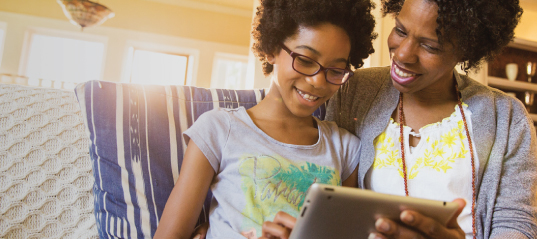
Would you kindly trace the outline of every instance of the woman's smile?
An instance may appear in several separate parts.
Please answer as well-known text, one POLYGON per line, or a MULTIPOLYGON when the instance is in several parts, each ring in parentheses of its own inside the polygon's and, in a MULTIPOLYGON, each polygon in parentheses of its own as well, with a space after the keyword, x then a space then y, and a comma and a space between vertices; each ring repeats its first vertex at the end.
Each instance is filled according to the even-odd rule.
POLYGON ((419 78, 420 74, 407 70, 403 68, 398 65, 392 59, 391 72, 391 76, 394 81, 401 85, 407 85, 413 82, 417 79, 419 78))

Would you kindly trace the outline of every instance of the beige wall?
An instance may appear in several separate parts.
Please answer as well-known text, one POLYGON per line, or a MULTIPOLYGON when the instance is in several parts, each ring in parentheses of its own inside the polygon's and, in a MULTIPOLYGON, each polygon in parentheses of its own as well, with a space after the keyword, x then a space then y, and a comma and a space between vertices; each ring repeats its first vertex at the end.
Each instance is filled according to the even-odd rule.
MULTIPOLYGON (((110 19, 103 24, 103 26, 138 31, 209 41, 245 46, 249 44, 249 36, 251 21, 251 16, 242 16, 183 7, 151 1, 141 0, 101 0, 96 1, 110 8, 116 13, 114 18, 110 19)), ((67 21, 58 3, 54 0, 0 0, 0 11, 16 13, 67 21)))
POLYGON ((517 38, 521 38, 526 40, 537 41, 537 11, 533 11, 531 10, 525 9, 520 22, 515 31, 515 35, 517 38))

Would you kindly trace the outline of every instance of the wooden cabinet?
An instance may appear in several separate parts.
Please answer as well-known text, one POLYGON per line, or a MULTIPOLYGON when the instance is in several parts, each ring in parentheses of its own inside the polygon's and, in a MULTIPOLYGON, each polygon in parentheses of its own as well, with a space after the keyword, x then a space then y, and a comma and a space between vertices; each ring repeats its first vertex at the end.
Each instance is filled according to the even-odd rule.
POLYGON ((532 77, 532 83, 528 82, 528 77, 526 69, 526 62, 532 62, 537 64, 537 42, 520 39, 515 39, 514 42, 510 43, 495 60, 484 65, 478 74, 470 75, 475 79, 492 87, 497 88, 505 92, 512 92, 516 94, 516 97, 524 103, 525 92, 535 93, 534 105, 527 107, 534 122, 537 122, 537 75, 532 77), (506 76, 505 68, 508 63, 514 63, 518 64, 518 73, 515 81, 509 81, 506 76))

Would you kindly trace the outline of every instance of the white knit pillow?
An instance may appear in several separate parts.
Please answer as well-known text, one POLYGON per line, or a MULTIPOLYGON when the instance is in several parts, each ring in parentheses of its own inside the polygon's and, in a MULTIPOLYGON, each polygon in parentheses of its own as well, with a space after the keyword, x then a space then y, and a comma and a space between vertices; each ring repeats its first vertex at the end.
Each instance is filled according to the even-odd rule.
POLYGON ((0 238, 98 238, 93 208, 92 188, 94 181, 89 153, 89 140, 86 134, 78 103, 72 91, 0 84, 0 238))

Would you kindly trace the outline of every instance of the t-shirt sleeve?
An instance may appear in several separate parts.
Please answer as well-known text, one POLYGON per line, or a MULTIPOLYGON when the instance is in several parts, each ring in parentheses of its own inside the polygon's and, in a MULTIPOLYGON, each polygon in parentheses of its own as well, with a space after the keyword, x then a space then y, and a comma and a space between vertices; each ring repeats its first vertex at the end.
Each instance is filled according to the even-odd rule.
POLYGON ((183 133, 185 141, 188 144, 191 139, 194 142, 206 157, 213 168, 215 172, 219 173, 219 168, 222 158, 222 153, 227 142, 230 130, 230 117, 229 113, 222 109, 216 109, 204 113, 196 120, 192 126, 183 133))
POLYGON ((339 128, 341 139, 343 156, 342 159, 343 160, 342 165, 342 170, 341 175, 342 181, 345 181, 355 170, 359 163, 359 155, 361 146, 361 142, 359 138, 343 128, 339 128))

